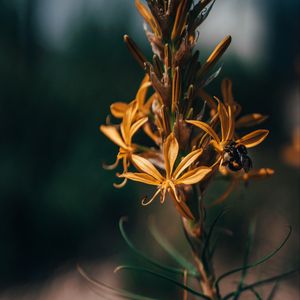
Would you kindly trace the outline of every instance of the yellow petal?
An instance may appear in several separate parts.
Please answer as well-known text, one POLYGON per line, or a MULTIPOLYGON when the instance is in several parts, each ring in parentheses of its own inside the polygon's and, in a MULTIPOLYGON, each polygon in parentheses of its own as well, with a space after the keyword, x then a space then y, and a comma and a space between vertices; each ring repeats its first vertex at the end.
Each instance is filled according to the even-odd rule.
POLYGON ((165 179, 162 176, 152 163, 146 159, 145 159, 140 156, 132 154, 132 160, 135 166, 140 170, 151 176, 160 182, 161 182, 165 179))
POLYGON ((235 103, 233 98, 232 91, 232 81, 229 79, 223 79, 221 85, 222 96, 224 101, 227 105, 231 105, 235 103))
POLYGON ((202 149, 198 149, 193 151, 183 158, 179 164, 178 165, 172 177, 176 179, 181 175, 180 174, 195 162, 202 153, 203 151, 202 149))
POLYGON ((159 36, 161 36, 161 32, 160 28, 157 23, 156 21, 149 10, 142 4, 140 0, 135 0, 135 3, 137 8, 139 12, 145 20, 149 25, 154 33, 159 36))
POLYGON ((149 81, 149 76, 150 75, 146 74, 137 93, 135 98, 138 104, 138 107, 141 109, 143 107, 145 100, 145 99, 148 89, 151 85, 151 81, 149 81))
POLYGON ((228 133, 229 123, 229 117, 226 109, 223 103, 215 97, 217 99, 218 103, 218 114, 220 119, 221 127, 221 140, 224 141, 225 141, 228 133))
POLYGON ((163 146, 163 150, 165 165, 167 177, 170 177, 172 173, 175 162, 178 155, 179 147, 178 143, 173 133, 171 133, 167 138, 164 143, 163 146))
POLYGON ((148 117, 144 117, 146 118, 143 118, 135 122, 130 129, 130 140, 131 140, 134 134, 148 121, 148 117))
POLYGON ((216 142, 215 140, 211 140, 210 143, 215 149, 217 152, 222 153, 224 149, 222 145, 221 144, 216 142))
POLYGON ((194 184, 199 182, 204 179, 205 176, 209 174, 212 170, 211 168, 207 167, 199 167, 185 173, 184 175, 177 179, 175 183, 178 184, 194 184))
POLYGON ((217 143, 220 143, 220 140, 218 136, 214 130, 207 124, 205 122, 193 120, 186 120, 186 122, 195 126, 203 130, 210 135, 213 139, 217 141, 217 143))
POLYGON ((239 143, 244 145, 248 148, 254 147, 264 141, 270 131, 266 130, 260 129, 262 130, 257 130, 250 133, 237 140, 236 139, 236 143, 239 143))
POLYGON ((128 109, 128 103, 122 102, 114 102, 110 107, 111 112, 114 117, 119 118, 123 118, 127 109, 128 109))
POLYGON ((186 10, 187 0, 181 0, 179 3, 176 14, 172 31, 171 35, 171 39, 174 40, 176 39, 181 32, 183 26, 186 13, 185 10, 186 10))
POLYGON ((132 101, 129 105, 127 110, 125 114, 122 122, 120 127, 122 136, 126 144, 128 145, 131 143, 130 128, 136 116, 137 110, 137 103, 136 101, 132 101))
POLYGON ((149 97, 147 101, 144 105, 142 110, 144 113, 148 113, 151 107, 154 100, 157 100, 157 103, 159 103, 159 98, 157 94, 155 93, 149 97))
POLYGON ((100 131, 106 135, 109 139, 120 147, 124 149, 126 149, 128 148, 122 139, 117 129, 113 126, 109 126, 101 125, 100 127, 100 131))
POLYGON ((227 134, 225 138, 225 141, 229 141, 233 139, 234 134, 235 130, 235 121, 233 113, 232 108, 231 106, 228 106, 228 127, 227 131, 228 130, 227 134))
POLYGON ((153 132, 151 127, 149 123, 148 124, 147 122, 143 128, 144 132, 158 145, 160 144, 161 140, 161 138, 153 132))
POLYGON ((249 114, 244 116, 240 118, 236 121, 236 127, 249 127, 257 125, 265 121, 268 117, 258 113, 252 113, 254 114, 249 114))
POLYGON ((131 180, 143 183, 150 185, 154 185, 156 186, 160 184, 160 182, 151 176, 145 173, 137 173, 127 172, 120 175, 118 175, 118 177, 123 178, 127 178, 131 180))

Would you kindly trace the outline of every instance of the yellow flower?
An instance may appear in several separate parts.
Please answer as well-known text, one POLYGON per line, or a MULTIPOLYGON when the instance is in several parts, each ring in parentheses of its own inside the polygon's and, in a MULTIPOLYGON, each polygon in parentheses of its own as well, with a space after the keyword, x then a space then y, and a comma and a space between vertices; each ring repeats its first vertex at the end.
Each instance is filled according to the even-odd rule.
POLYGON ((220 154, 224 154, 224 149, 229 143, 233 141, 237 144, 242 144, 247 148, 251 148, 256 146, 262 142, 268 135, 269 131, 264 129, 256 130, 238 139, 234 140, 235 126, 235 118, 231 106, 226 106, 217 99, 218 103, 218 116, 220 120, 221 134, 221 138, 211 126, 204 122, 195 120, 186 120, 187 123, 192 124, 197 127, 203 130, 212 137, 211 144, 220 154))
MULTIPOLYGON (((147 115, 150 109, 153 99, 153 97, 150 97, 149 99, 145 104, 145 100, 148 89, 151 85, 151 82, 147 73, 142 81, 135 98, 131 103, 134 101, 137 102, 137 107, 138 111, 142 113, 144 117, 145 116, 147 115)), ((111 112, 114 117, 119 118, 123 118, 125 114, 129 107, 130 103, 120 102, 114 102, 110 107, 111 112)))
POLYGON ((204 166, 196 167, 184 173, 199 157, 202 153, 202 149, 198 149, 193 151, 183 158, 176 168, 174 168, 175 163, 178 156, 179 146, 177 141, 172 132, 163 143, 163 151, 165 170, 164 176, 151 162, 144 158, 134 154, 131 157, 133 163, 140 172, 141 173, 136 173, 128 172, 118 176, 151 185, 157 186, 157 189, 153 196, 148 201, 146 197, 142 201, 142 205, 149 205, 160 193, 161 197, 161 203, 165 202, 166 192, 169 192, 173 199, 179 212, 185 217, 190 219, 194 218, 192 214, 187 206, 178 194, 178 185, 190 185, 201 181, 212 169, 204 166))
MULTIPOLYGON (((148 118, 144 117, 136 120, 137 108, 137 103, 138 102, 134 101, 129 104, 120 127, 121 135, 115 126, 109 125, 101 125, 100 128, 101 132, 105 134, 110 140, 120 147, 118 155, 115 163, 107 167, 108 169, 112 169, 116 168, 120 160, 123 159, 123 164, 124 172, 126 172, 128 168, 131 156, 136 150, 136 145, 132 144, 132 139, 135 133, 147 122, 148 118)), ((119 187, 123 187, 126 183, 125 179, 120 185, 114 184, 114 186, 119 187)))

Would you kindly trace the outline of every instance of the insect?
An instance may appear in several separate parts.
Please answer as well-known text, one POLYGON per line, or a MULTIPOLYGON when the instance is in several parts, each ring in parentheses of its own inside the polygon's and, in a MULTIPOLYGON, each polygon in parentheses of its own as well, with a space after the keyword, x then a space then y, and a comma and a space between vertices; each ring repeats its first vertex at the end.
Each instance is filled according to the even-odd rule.
POLYGON ((232 141, 228 143, 228 144, 225 148, 224 160, 223 165, 227 166, 231 171, 238 171, 242 169, 247 173, 252 167, 252 161, 248 154, 247 148, 242 144, 237 144, 236 142, 232 141))

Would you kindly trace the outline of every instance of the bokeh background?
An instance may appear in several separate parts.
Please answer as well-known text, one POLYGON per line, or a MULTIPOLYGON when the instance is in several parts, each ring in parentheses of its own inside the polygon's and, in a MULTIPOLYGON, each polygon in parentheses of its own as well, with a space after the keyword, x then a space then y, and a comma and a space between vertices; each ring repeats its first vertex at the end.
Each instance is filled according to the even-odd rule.
MULTIPOLYGON (((129 215, 128 232, 141 248, 166 259, 148 235, 146 219, 153 214, 161 229, 181 248, 182 233, 172 207, 167 204, 162 207, 158 203, 149 208, 140 208, 139 198, 146 192, 141 185, 129 184, 121 191, 111 187, 115 179, 114 173, 102 169, 102 163, 113 161, 117 148, 99 132, 98 126, 105 122, 111 101, 132 101, 144 73, 128 52, 122 38, 125 33, 131 35, 149 57, 151 53, 142 28, 142 19, 136 12, 133 0, 0 0, 0 299, 106 299, 103 293, 97 296, 86 285, 75 269, 76 262, 86 266, 93 276, 115 285, 122 285, 166 300, 179 293, 170 285, 147 276, 142 280, 136 275, 114 276, 113 269, 120 263, 134 259, 119 234, 117 224, 120 216, 129 215)), ((216 95, 220 95, 220 80, 225 77, 233 79, 235 98, 242 104, 244 113, 259 112, 271 116, 264 125, 271 131, 268 140, 251 153, 256 167, 271 167, 277 171, 272 178, 252 184, 246 189, 242 189, 229 200, 231 210, 223 223, 235 233, 233 237, 226 237, 221 243, 217 261, 221 271, 240 264, 248 221, 257 216, 257 232, 255 258, 269 251, 278 244, 286 231, 286 224, 291 224, 295 230, 288 246, 274 263, 260 270, 259 277, 294 267, 299 261, 299 136, 296 129, 300 127, 299 114, 300 32, 299 20, 300 4, 295 0, 284 1, 278 0, 224 0, 216 2, 211 14, 201 28, 197 47, 201 50, 201 60, 205 59, 214 46, 227 34, 232 34, 233 42, 222 59, 223 68, 219 78, 211 85, 210 90, 216 95), (292 155, 284 155, 290 151, 292 155)), ((285 299, 299 299, 299 278, 287 282, 283 287, 285 299)))

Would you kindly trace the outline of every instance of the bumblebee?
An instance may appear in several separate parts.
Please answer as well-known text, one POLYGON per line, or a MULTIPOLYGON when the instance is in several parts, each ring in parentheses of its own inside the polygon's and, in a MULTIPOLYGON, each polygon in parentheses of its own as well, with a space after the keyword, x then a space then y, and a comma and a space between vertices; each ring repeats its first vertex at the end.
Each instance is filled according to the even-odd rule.
POLYGON ((243 169, 247 174, 249 171, 252 167, 253 166, 251 158, 248 156, 248 152, 246 147, 242 144, 237 144, 236 142, 232 141, 225 146, 224 151, 225 151, 223 165, 227 166, 231 171, 235 171, 236 172, 242 169, 243 169))

